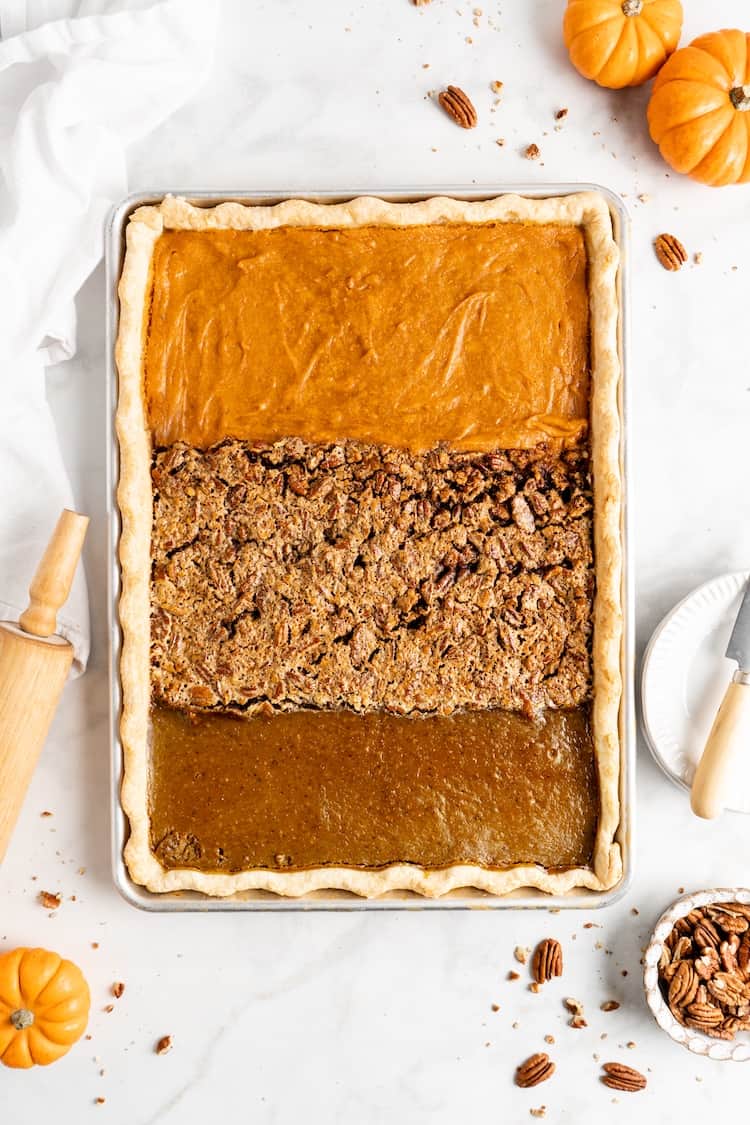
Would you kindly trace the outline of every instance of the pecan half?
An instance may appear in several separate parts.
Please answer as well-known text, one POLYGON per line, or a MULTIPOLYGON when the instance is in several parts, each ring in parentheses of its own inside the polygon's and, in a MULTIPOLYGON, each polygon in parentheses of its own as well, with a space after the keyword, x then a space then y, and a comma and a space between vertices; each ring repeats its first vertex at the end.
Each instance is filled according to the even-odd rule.
POLYGON ((676 972, 670 983, 668 995, 669 1006, 679 1006, 684 1007, 692 1003, 695 998, 699 986, 700 980, 689 961, 680 961, 676 972))
POLYGON ((673 235, 666 233, 661 233, 654 241, 654 250, 661 265, 668 271, 678 271, 687 260, 688 255, 682 243, 673 235))
POLYGON ((522 1088, 529 1088, 537 1085, 549 1079, 555 1071, 555 1065, 546 1053, 538 1053, 531 1056, 516 1068, 515 1077, 515 1084, 522 1088))
POLYGON ((685 1007, 686 1017, 686 1021, 692 1026, 698 1028, 704 1028, 717 1026, 722 1023, 723 1018, 721 1010, 713 1004, 697 1001, 685 1007))
POLYGON ((634 1092, 644 1089, 648 1083, 645 1076, 635 1069, 624 1064, 613 1062, 603 1064, 604 1075, 601 1081, 610 1088, 625 1092, 634 1092))
POLYGON ((717 925, 728 934, 743 934, 750 928, 750 924, 747 918, 729 911, 711 910, 709 912, 715 925, 717 925))
POLYGON ((737 952, 737 961, 739 969, 747 979, 750 975, 750 935, 747 934, 743 936, 737 952))
POLYGON ((556 939, 546 938, 537 945, 532 961, 532 975, 537 983, 543 984, 555 977, 561 977, 563 970, 563 957, 561 945, 556 939))
POLYGON ((446 90, 442 91, 438 98, 440 105, 456 124, 465 129, 474 128, 477 124, 478 119, 475 107, 466 93, 458 87, 449 84, 446 90))

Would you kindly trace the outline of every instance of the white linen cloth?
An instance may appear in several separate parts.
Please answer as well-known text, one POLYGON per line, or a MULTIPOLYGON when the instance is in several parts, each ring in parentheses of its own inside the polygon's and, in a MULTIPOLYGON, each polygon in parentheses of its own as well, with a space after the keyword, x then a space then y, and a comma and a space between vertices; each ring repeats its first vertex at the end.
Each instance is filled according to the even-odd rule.
MULTIPOLYGON (((208 74, 212 58, 217 6, 212 0, 83 0, 0 0, 0 283, 0 619, 16 619, 27 603, 28 582, 62 508, 75 506, 45 394, 45 365, 70 358, 76 351, 75 294, 102 257, 104 221, 111 205, 127 194, 125 146, 151 131, 194 93, 208 74)), ((88 607, 83 573, 80 567, 71 595, 58 620, 59 629, 74 645, 76 674, 84 671, 89 649, 88 607)))

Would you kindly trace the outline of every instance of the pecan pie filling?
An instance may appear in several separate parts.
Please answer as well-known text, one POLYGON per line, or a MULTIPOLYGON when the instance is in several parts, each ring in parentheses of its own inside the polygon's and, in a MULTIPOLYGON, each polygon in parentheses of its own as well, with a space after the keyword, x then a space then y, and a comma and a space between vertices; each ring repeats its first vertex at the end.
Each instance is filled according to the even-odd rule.
POLYGON ((154 445, 151 610, 152 741, 150 802, 151 847, 163 867, 236 872, 253 868, 378 867, 401 862, 436 868, 462 863, 498 868, 530 863, 556 870, 590 863, 600 805, 589 713, 594 585, 591 486, 588 460, 589 328, 586 251, 581 230, 574 226, 504 223, 395 228, 168 231, 155 244, 144 365, 145 393, 154 445))

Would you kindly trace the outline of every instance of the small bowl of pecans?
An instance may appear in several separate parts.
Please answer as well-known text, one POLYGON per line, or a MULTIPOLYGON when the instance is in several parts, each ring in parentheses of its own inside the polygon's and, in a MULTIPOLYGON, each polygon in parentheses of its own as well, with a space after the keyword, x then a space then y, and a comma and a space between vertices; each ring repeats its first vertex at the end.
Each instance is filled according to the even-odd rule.
POLYGON ((695 1053, 719 1060, 750 1061, 750 889, 735 888, 693 892, 678 899, 659 919, 644 957, 644 983, 647 1002, 658 1024, 674 1040, 695 1053))

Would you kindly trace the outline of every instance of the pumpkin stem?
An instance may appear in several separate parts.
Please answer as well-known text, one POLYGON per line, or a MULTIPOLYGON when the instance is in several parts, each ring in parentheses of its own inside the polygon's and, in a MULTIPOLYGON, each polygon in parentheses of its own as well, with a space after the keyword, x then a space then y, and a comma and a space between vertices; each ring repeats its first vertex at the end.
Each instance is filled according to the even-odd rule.
POLYGON ((20 1008, 10 1013, 10 1021, 14 1028, 19 1031, 27 1028, 33 1025, 35 1017, 33 1012, 24 1008, 20 1008))
POLYGON ((740 111, 750 111, 750 84, 743 86, 738 86, 731 89, 729 96, 734 108, 740 111))
POLYGON ((641 14, 643 6, 643 0, 623 0, 622 5, 622 12, 627 17, 633 17, 641 14))

